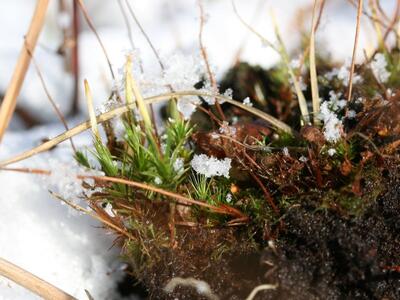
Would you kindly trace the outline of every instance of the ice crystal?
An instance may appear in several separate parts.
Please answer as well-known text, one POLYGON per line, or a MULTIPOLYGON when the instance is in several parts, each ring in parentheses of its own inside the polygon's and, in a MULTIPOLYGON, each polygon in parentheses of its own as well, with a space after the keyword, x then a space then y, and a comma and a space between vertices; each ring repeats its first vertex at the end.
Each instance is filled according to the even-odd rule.
POLYGON ((253 105, 253 104, 250 99, 251 98, 247 97, 243 100, 243 104, 247 106, 252 107, 253 105))
POLYGON ((282 149, 282 153, 283 151, 284 156, 290 156, 289 151, 287 147, 285 147, 282 149))
MULTIPOLYGON (((347 86, 349 82, 350 74, 351 60, 347 59, 349 60, 346 60, 343 66, 339 68, 335 68, 331 71, 325 74, 325 76, 328 80, 332 80, 335 77, 342 81, 343 86, 347 86)), ((352 80, 353 84, 362 83, 363 80, 361 76, 353 72, 353 76, 352 80)))
POLYGON ((184 169, 184 159, 182 158, 177 158, 174 163, 173 166, 174 171, 178 173, 181 173, 184 169))
POLYGON ((118 141, 123 141, 126 133, 125 127, 120 117, 118 117, 113 119, 112 120, 112 125, 117 142, 118 141))
POLYGON ((235 127, 231 126, 228 125, 230 124, 226 121, 225 120, 219 129, 219 132, 222 134, 230 136, 234 136, 236 135, 237 129, 235 127))
POLYGON ((342 122, 339 119, 335 112, 330 109, 327 101, 326 101, 321 104, 320 111, 320 119, 323 120, 324 124, 324 135, 327 141, 332 142, 334 142, 338 141, 341 137, 342 122))
POLYGON ((195 111, 197 107, 197 106, 201 104, 201 101, 196 97, 192 97, 186 96, 188 97, 182 97, 178 100, 177 104, 177 108, 180 113, 182 113, 183 116, 185 120, 189 120, 195 111))
POLYGON ((299 162, 300 161, 304 163, 308 161, 308 158, 304 156, 302 156, 299 158, 299 162))
POLYGON ((381 53, 377 53, 374 57, 373 61, 370 64, 373 73, 376 79, 381 83, 386 83, 390 76, 390 74, 387 70, 387 62, 385 56, 381 53))
POLYGON ((229 171, 231 167, 231 159, 229 158, 222 159, 220 160, 214 157, 209 157, 203 153, 199 155, 194 155, 194 156, 191 162, 191 167, 199 174, 203 175, 208 178, 215 176, 223 176, 229 179, 229 171))
POLYGON ((232 195, 233 194, 229 193, 226 195, 226 199, 225 199, 227 203, 231 203, 232 199, 232 195))
POLYGON ((348 119, 352 119, 356 117, 356 112, 353 110, 349 110, 347 113, 347 117, 348 119))
POLYGON ((334 156, 336 154, 336 150, 332 148, 331 147, 328 151, 329 156, 334 156))
POLYGON ((154 182, 157 186, 158 185, 162 184, 162 181, 160 177, 155 177, 154 182))

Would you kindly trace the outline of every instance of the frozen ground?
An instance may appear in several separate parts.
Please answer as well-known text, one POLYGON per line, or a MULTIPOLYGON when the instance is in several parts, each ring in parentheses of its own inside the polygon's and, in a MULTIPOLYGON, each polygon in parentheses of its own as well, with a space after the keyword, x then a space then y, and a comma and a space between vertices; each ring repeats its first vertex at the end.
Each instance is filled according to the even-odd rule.
MULTIPOLYGON (((81 299, 85 299, 84 289, 88 289, 95 299, 115 299, 113 293, 117 279, 121 276, 116 261, 117 249, 110 250, 113 238, 104 234, 103 230, 95 227, 100 225, 86 216, 70 215, 67 208, 49 196, 45 184, 33 175, 0 172, 0 221, 0 256, 28 270, 81 299)), ((198 52, 198 36, 199 24, 196 0, 156 0, 138 1, 130 0, 133 8, 162 57, 168 59, 169 55, 178 51, 187 54, 198 52)), ((204 32, 204 42, 207 46, 212 63, 216 66, 219 78, 233 62, 235 55, 245 40, 245 46, 241 56, 243 60, 267 66, 271 65, 279 58, 273 51, 262 46, 260 41, 245 30, 233 12, 230 0, 204 1, 208 19, 204 32)), ((30 130, 23 130, 21 124, 15 119, 0 147, 0 159, 7 158, 39 144, 42 139, 54 136, 62 131, 42 89, 35 71, 30 69, 19 99, 19 104, 47 124, 30 130)), ((288 47, 295 53, 299 38, 298 32, 299 9, 303 9, 307 17, 312 4, 311 0, 252 1, 236 0, 241 16, 272 41, 274 37, 269 12, 273 9, 288 47)), ((53 98, 57 101, 62 111, 68 110, 72 92, 72 78, 63 68, 63 60, 54 53, 61 41, 57 11, 57 1, 52 1, 43 32, 35 55, 53 98)), ((35 2, 28 0, 0 1, 0 70, 0 93, 5 90, 12 73, 35 2)), ((338 61, 351 56, 355 22, 355 10, 345 1, 330 0, 327 5, 317 38, 318 42, 338 61)), ((122 66, 125 52, 131 48, 123 18, 116 1, 104 1, 86 0, 87 8, 105 44, 116 72, 122 66)), ((106 99, 112 84, 103 55, 92 33, 85 27, 79 38, 81 69, 81 76, 89 80, 97 106, 106 99)), ((72 158, 69 144, 65 142, 54 150, 17 164, 28 167, 46 167, 50 157, 69 162, 72 158)), ((139 50, 144 63, 145 71, 150 73, 160 71, 148 46, 135 25, 131 22, 135 45, 139 50)), ((36 299, 31 294, 0 277, 0 299, 36 299)), ((371 29, 364 19, 364 29, 360 38, 360 46, 370 50, 375 41, 366 38, 371 29)), ((90 143, 89 135, 82 135, 74 140, 81 147, 90 143)), ((389 10, 394 1, 382 1, 389 10)), ((70 121, 76 123, 83 116, 70 121)))

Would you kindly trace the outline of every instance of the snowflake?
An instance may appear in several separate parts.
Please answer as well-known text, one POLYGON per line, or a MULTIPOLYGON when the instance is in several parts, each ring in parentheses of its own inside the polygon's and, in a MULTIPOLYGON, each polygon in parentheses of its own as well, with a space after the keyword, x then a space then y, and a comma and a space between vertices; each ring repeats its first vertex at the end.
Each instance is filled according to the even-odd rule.
POLYGON ((328 151, 329 156, 334 156, 336 154, 336 150, 332 148, 331 147, 328 151))
POLYGON ((289 151, 287 147, 284 147, 282 150, 282 151, 284 155, 285 156, 289 157, 290 156, 289 151))
POLYGON ((320 119, 323 120, 324 124, 324 135, 327 141, 331 142, 335 142, 339 140, 341 137, 341 133, 342 123, 339 119, 335 112, 331 110, 328 106, 328 102, 324 101, 321 105, 320 110, 320 119))
POLYGON ((387 70, 387 62, 385 56, 381 53, 377 53, 374 57, 373 61, 370 64, 373 73, 376 79, 381 83, 386 83, 390 76, 390 74, 387 70))
POLYGON ((223 176, 229 179, 229 171, 231 167, 231 159, 227 158, 220 160, 214 157, 209 157, 203 153, 199 155, 194 155, 193 160, 192 158, 191 164, 192 168, 199 174, 201 174, 208 178, 215 176, 223 176))
POLYGON ((201 101, 196 97, 182 97, 178 100, 177 104, 177 108, 180 113, 182 113, 183 116, 185 120, 186 120, 190 119, 192 115, 195 111, 197 107, 197 106, 201 104, 201 101))
POLYGON ((175 172, 180 173, 183 171, 184 167, 184 159, 182 158, 177 158, 173 164, 173 168, 175 172))
POLYGON ((243 105, 245 105, 251 107, 253 106, 253 104, 250 99, 251 98, 247 97, 243 100, 243 105))

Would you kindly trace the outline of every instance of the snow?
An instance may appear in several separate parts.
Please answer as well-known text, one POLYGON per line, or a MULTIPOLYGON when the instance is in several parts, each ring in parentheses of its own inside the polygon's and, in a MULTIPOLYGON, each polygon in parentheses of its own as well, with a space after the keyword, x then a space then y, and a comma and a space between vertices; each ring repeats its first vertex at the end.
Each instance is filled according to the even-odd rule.
POLYGON ((229 171, 231 167, 231 158, 225 158, 221 160, 214 157, 209 157, 203 153, 199 155, 194 155, 194 156, 191 162, 191 165, 194 171, 208 178, 215 176, 223 176, 229 179, 229 171))
POLYGON ((371 68, 376 79, 381 83, 386 83, 390 76, 390 74, 387 70, 387 62, 385 56, 381 53, 377 53, 374 57, 370 64, 371 68))
POLYGON ((332 142, 337 142, 341 137, 342 122, 338 118, 337 114, 328 107, 328 102, 326 101, 321 103, 320 110, 320 119, 323 120, 324 125, 323 132, 325 137, 327 141, 332 142))
MULTIPOLYGON (((12 166, 19 167, 28 166, 32 168, 48 169, 53 166, 55 173, 42 179, 36 175, 4 171, 0 171, 1 200, 0 213, 2 223, 8 226, 0 226, 0 256, 40 277, 80 299, 86 299, 84 289, 88 290, 95 299, 116 299, 115 290, 116 282, 122 276, 122 272, 113 270, 118 268, 121 263, 117 260, 119 249, 111 248, 114 236, 106 234, 91 217, 78 214, 70 214, 68 207, 49 195, 48 188, 64 193, 64 196, 74 198, 76 202, 75 194, 82 191, 77 181, 70 176, 82 169, 71 166, 71 158, 72 152, 68 141, 61 144, 51 151, 31 158, 26 161, 12 166)), ((7 157, 34 146, 41 140, 62 131, 62 127, 52 124, 31 130, 28 135, 23 132, 8 132, 5 136, 0 152, 0 159, 7 157)), ((29 292, 0 276, 0 299, 38 299, 29 292)), ((76 145, 81 149, 90 140, 86 134, 74 139, 76 145)))

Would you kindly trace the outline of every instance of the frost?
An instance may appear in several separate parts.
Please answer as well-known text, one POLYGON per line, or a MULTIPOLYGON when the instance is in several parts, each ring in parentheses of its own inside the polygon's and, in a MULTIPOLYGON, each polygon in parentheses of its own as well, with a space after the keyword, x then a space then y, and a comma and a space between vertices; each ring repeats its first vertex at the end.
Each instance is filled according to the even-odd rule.
POLYGON ((225 199, 227 203, 231 203, 232 199, 232 195, 233 194, 229 193, 226 195, 226 199, 225 199))
MULTIPOLYGON (((87 175, 100 176, 105 175, 101 172, 92 170, 88 171, 87 169, 80 166, 74 161, 67 164, 55 159, 50 159, 49 162, 51 174, 42 178, 44 183, 49 190, 53 191, 59 195, 64 199, 72 202, 73 203, 78 203, 79 200, 85 193, 90 195, 97 190, 85 189, 82 184, 83 184, 83 180, 78 178, 77 179, 77 175, 87 175)), ((91 186, 95 185, 93 179, 84 179, 91 186)), ((71 208, 70 212, 74 214, 75 211, 71 208)))
POLYGON ((230 124, 226 121, 225 120, 219 129, 219 132, 228 136, 234 136, 236 135, 237 129, 235 127, 231 126, 228 125, 230 124))
POLYGON ((347 113, 347 117, 348 119, 352 119, 356 117, 356 112, 353 110, 349 110, 347 113))
POLYGON ((118 117, 113 119, 112 120, 112 125, 117 142, 118 141, 123 141, 126 133, 125 127, 120 117, 118 117))
POLYGON ((170 85, 173 89, 178 90, 193 90, 195 85, 196 84, 201 81, 203 72, 203 66, 201 62, 200 56, 190 55, 183 55, 178 53, 168 58, 165 58, 164 61, 166 61, 165 68, 161 81, 165 85, 170 85))
POLYGON ((174 171, 178 173, 181 173, 184 169, 184 159, 182 158, 177 158, 174 163, 173 166, 174 171))
POLYGON ((115 217, 115 215, 113 211, 113 208, 111 203, 107 203, 105 207, 104 206, 104 211, 111 217, 115 217))
POLYGON ((373 73, 376 79, 381 83, 386 83, 390 76, 390 74, 387 70, 387 62, 385 56, 381 53, 377 53, 374 57, 373 61, 370 64, 373 73))
POLYGON ((177 104, 177 108, 180 113, 182 113, 183 116, 185 120, 189 120, 195 111, 197 107, 197 106, 201 104, 201 101, 196 97, 182 97, 178 100, 177 104))
POLYGON ((292 61, 291 59, 290 66, 292 69, 297 69, 299 68, 301 64, 300 63, 300 59, 293 59, 292 61))
POLYGON ((284 147, 282 150, 282 151, 284 155, 285 156, 289 157, 290 156, 289 151, 287 147, 284 147))
POLYGON ((157 176, 156 178, 155 176, 154 182, 157 186, 158 185, 162 184, 162 182, 161 178, 157 176))
POLYGON ((328 151, 329 156, 334 156, 336 154, 336 150, 332 148, 331 147, 328 151))
POLYGON ((253 104, 250 99, 251 98, 247 97, 243 100, 243 104, 247 106, 252 107, 253 105, 253 104))
POLYGON ((232 99, 233 97, 233 90, 229 88, 227 89, 226 89, 223 95, 228 98, 232 99))
POLYGON ((341 137, 342 122, 339 119, 335 112, 331 110, 328 106, 328 102, 324 101, 321 105, 320 110, 320 119, 323 120, 324 124, 324 135, 327 141, 331 142, 335 142, 339 140, 341 137))
MULTIPOLYGON (((336 77, 343 82, 341 83, 345 86, 347 86, 349 82, 350 74, 351 60, 347 59, 344 64, 341 68, 335 68, 331 71, 325 74, 325 76, 328 80, 332 80, 335 76, 336 77)), ((353 74, 353 78, 352 80, 353 84, 362 83, 363 80, 362 77, 354 72, 353 74)))
POLYGON ((231 159, 227 158, 220 160, 214 157, 209 157, 203 153, 199 155, 194 155, 193 160, 192 158, 191 164, 192 168, 199 174, 201 174, 208 178, 215 176, 223 176, 229 179, 229 171, 231 167, 231 159))
POLYGON ((299 162, 300 161, 304 163, 308 161, 308 158, 304 157, 306 156, 302 156, 299 158, 299 162))

